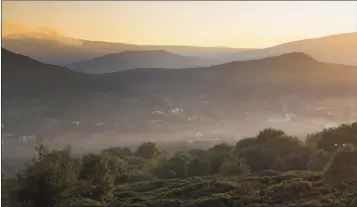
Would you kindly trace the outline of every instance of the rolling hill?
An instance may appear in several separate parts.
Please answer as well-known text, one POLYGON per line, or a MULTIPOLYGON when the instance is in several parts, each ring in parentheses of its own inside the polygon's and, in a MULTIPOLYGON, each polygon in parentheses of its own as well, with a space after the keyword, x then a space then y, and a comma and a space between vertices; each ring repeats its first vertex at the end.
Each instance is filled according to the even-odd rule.
POLYGON ((119 53, 106 55, 89 60, 81 62, 74 63, 66 66, 69 68, 78 71, 88 73, 92 73, 96 74, 113 72, 139 68, 155 68, 176 69, 193 67, 200 66, 206 66, 210 61, 199 58, 177 55, 173 53, 162 50, 148 50, 146 51, 127 51, 119 53))
POLYGON ((296 52, 300 52, 305 53, 318 60, 323 62, 334 63, 349 65, 353 65, 357 66, 357 31, 352 33, 346 33, 327 36, 318 38, 310 39, 305 39, 297 41, 287 43, 267 48, 248 51, 239 52, 231 54, 222 59, 222 61, 229 61, 244 60, 257 59, 266 57, 279 55, 287 53, 296 52))
MULTIPOLYGON (((177 70, 157 69, 138 69, 125 71, 121 73, 111 73, 104 75, 113 80, 143 85, 148 84, 156 84, 158 90, 173 90, 173 86, 177 87, 181 90, 184 88, 191 91, 194 91, 200 88, 209 92, 212 87, 221 88, 232 91, 240 91, 247 89, 265 90, 273 86, 280 86, 282 90, 286 90, 290 87, 294 86, 296 90, 302 90, 306 87, 316 88, 323 87, 351 86, 357 83, 357 72, 356 67, 325 63, 315 60, 310 56, 299 52, 295 52, 261 59, 245 61, 236 61, 214 66, 208 67, 195 68, 195 71, 190 68, 177 70)), ((271 93, 277 93, 276 89, 272 89, 271 93)), ((311 92, 310 89, 305 92, 311 92)), ((256 95, 264 95, 260 93, 256 95)))

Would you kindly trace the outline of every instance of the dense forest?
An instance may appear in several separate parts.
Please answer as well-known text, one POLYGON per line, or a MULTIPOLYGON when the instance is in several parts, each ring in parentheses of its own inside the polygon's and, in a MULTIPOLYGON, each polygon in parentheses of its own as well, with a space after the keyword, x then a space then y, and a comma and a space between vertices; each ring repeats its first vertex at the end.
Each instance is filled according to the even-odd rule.
POLYGON ((13 178, 2 173, 2 206, 50 207, 65 206, 89 207, 93 206, 146 207, 230 207, 255 206, 357 206, 357 122, 350 124, 328 129, 307 136, 306 140, 302 141, 279 130, 270 128, 260 131, 256 136, 243 139, 232 145, 222 143, 207 149, 196 149, 169 154, 164 149, 158 149, 155 143, 145 142, 134 151, 128 148, 113 147, 96 154, 88 154, 80 157, 71 155, 71 147, 60 150, 50 150, 40 143, 37 148, 37 157, 13 178))

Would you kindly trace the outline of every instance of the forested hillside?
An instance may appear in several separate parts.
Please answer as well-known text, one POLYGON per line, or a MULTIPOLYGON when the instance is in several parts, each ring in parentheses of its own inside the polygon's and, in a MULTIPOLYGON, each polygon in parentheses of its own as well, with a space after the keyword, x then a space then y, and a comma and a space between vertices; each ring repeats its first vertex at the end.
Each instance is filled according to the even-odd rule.
POLYGON ((208 149, 195 149, 170 155, 163 149, 158 149, 155 143, 149 142, 144 143, 133 152, 127 148, 114 147, 104 150, 98 154, 90 154, 79 157, 72 156, 70 147, 60 150, 49 151, 44 145, 40 144, 37 149, 39 155, 14 178, 2 174, 2 206, 113 206, 130 207, 148 206, 157 207, 161 206, 170 207, 180 206, 203 207, 274 206, 357 206, 357 121, 355 123, 325 130, 308 136, 305 143, 294 137, 290 136, 280 130, 270 128, 260 131, 256 136, 240 140, 234 145, 220 144, 208 149))

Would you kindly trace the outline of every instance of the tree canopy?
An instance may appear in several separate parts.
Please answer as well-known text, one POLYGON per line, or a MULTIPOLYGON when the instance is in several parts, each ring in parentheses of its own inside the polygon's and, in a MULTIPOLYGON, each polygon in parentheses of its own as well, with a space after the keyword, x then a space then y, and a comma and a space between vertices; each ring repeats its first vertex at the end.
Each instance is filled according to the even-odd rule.
POLYGON ((220 206, 231 207, 252 205, 253 206, 284 206, 353 205, 357 204, 357 165, 356 132, 357 124, 353 123, 310 135, 305 142, 287 134, 283 131, 270 128, 260 131, 256 136, 240 140, 234 145, 222 143, 207 149, 190 149, 171 154, 157 148, 155 143, 149 142, 141 144, 133 154, 129 148, 114 147, 106 149, 99 153, 80 156, 72 156, 70 147, 59 150, 49 150, 42 143, 36 148, 37 156, 13 180, 2 173, 2 192, 3 206, 46 206, 50 207, 65 206, 155 206, 190 206, 195 207, 220 206))

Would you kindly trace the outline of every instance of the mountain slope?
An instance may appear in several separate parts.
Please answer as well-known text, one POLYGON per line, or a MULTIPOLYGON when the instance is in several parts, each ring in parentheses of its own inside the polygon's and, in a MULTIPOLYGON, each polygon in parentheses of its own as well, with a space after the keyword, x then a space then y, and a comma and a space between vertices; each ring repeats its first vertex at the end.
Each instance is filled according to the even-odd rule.
POLYGON ((2 101, 2 120, 4 125, 3 132, 13 134, 29 133, 38 135, 49 131, 60 136, 62 129, 68 129, 68 125, 74 121, 78 121, 82 115, 84 120, 89 118, 87 114, 91 109, 91 119, 100 118, 100 114, 107 113, 106 109, 113 110, 109 107, 104 107, 108 102, 107 97, 110 97, 111 105, 118 106, 115 100, 122 100, 127 94, 136 95, 125 88, 119 83, 110 83, 104 77, 75 72, 66 68, 42 63, 25 56, 11 52, 2 48, 2 87, 1 91, 2 101))
POLYGON ((256 93, 256 96, 261 96, 265 94, 259 91, 269 91, 269 94, 276 95, 280 93, 285 94, 293 93, 297 91, 309 93, 313 91, 320 90, 332 93, 330 90, 340 91, 340 87, 347 87, 354 86, 357 82, 357 67, 334 64, 329 64, 317 61, 311 57, 303 53, 291 53, 278 56, 255 60, 245 61, 237 61, 210 67, 190 69, 172 70, 148 69, 141 69, 126 71, 122 73, 114 73, 108 74, 108 78, 115 79, 124 82, 143 85, 144 87, 152 85, 155 85, 156 90, 171 93, 171 90, 186 90, 188 94, 194 91, 207 91, 207 93, 212 93, 217 90, 220 91, 220 95, 227 94, 228 98, 233 97, 228 94, 241 92, 243 97, 252 96, 244 93, 251 91, 256 93))
POLYGON ((63 65, 77 61, 85 60, 106 54, 106 53, 99 50, 98 51, 88 48, 84 48, 82 42, 71 39, 67 42, 66 39, 60 38, 45 34, 22 34, 20 35, 7 35, 3 37, 2 47, 19 54, 25 55, 44 63, 59 65, 63 65))
POLYGON ((164 50, 185 56, 207 57, 211 57, 219 55, 225 55, 234 52, 243 51, 248 49, 227 48, 213 47, 176 46, 139 45, 98 41, 92 41, 76 39, 63 36, 37 33, 21 33, 19 34, 10 34, 2 36, 2 47, 14 52, 25 55, 42 62, 59 65, 65 65, 77 62, 88 60, 108 54, 117 53, 125 51, 156 50, 164 50))
POLYGON ((14 53, 2 48, 2 96, 13 96, 44 95, 55 95, 61 93, 71 93, 96 91, 100 91, 110 89, 116 90, 120 88, 117 84, 113 85, 106 82, 103 78, 89 75, 82 73, 75 72, 66 68, 42 63, 34 60, 26 56, 14 53))
POLYGON ((207 65, 208 61, 199 58, 176 55, 176 54, 162 50, 149 50, 147 51, 127 51, 119 53, 106 55, 89 60, 81 62, 74 63, 66 66, 69 68, 78 71, 88 73, 106 73, 111 72, 122 71, 130 69, 141 68, 160 68, 173 69, 184 68, 207 65))
POLYGON ((302 52, 307 54, 320 61, 331 63, 335 63, 349 65, 357 65, 357 32, 352 33, 348 33, 333 35, 328 36, 319 38, 311 39, 307 39, 291 42, 263 49, 254 50, 235 53, 225 57, 221 61, 228 61, 243 60, 256 59, 270 56, 274 56, 294 52, 302 52))

